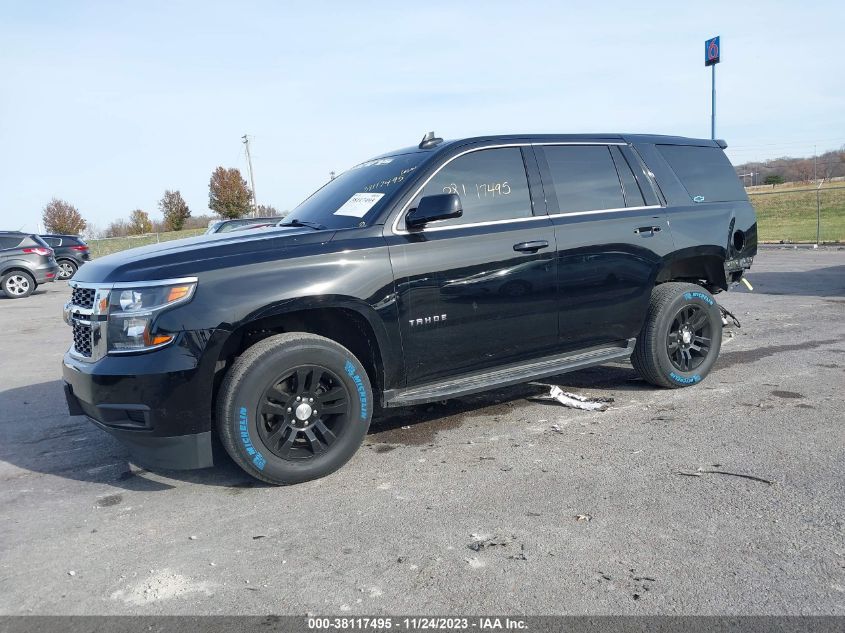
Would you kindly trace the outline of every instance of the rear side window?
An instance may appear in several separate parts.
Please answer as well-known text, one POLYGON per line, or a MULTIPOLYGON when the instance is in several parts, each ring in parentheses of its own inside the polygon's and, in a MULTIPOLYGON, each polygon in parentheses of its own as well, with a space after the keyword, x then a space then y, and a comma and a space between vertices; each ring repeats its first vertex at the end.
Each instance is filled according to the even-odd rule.
POLYGON ((62 245, 62 241, 60 238, 46 237, 42 237, 42 238, 49 246, 54 247, 58 247, 62 245))
POLYGON ((474 151, 457 158, 441 169, 426 185, 417 200, 423 196, 447 193, 457 193, 461 200, 463 212, 461 217, 437 222, 435 226, 454 225, 510 219, 533 216, 526 173, 521 150, 517 147, 474 151))
POLYGON ((706 147, 671 145, 656 145, 657 149, 673 170, 692 199, 696 202, 721 202, 747 200, 747 195, 732 165, 721 149, 717 147, 706 147))
POLYGON ((543 153, 547 162, 560 213, 622 208, 626 207, 621 185, 609 148, 605 146, 544 146, 543 153))
POLYGON ((7 249, 16 248, 21 242, 21 237, 17 236, 0 236, 0 249, 7 249))
POLYGON ((619 147, 612 147, 611 152, 623 187, 626 204, 627 207, 637 207, 645 205, 644 197, 637 183, 631 168, 622 154, 619 147))

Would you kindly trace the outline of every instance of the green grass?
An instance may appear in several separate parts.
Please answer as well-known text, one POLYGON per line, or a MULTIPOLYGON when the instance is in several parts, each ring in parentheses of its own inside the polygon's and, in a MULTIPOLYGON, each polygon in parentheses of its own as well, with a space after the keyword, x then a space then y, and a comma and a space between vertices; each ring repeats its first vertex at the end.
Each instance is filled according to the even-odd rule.
POLYGON ((187 230, 118 238, 92 239, 87 241, 91 251, 92 257, 96 258, 117 252, 137 247, 184 238, 192 237, 203 234, 206 229, 190 229, 187 230))
MULTIPOLYGON (((802 189, 794 188, 776 189, 777 193, 755 194, 751 191, 749 197, 758 215, 758 240, 765 241, 816 242, 817 211, 816 192, 811 185, 802 189)), ((825 242, 845 242, 845 188, 836 189, 822 188, 819 193, 820 204, 820 241, 825 242)))

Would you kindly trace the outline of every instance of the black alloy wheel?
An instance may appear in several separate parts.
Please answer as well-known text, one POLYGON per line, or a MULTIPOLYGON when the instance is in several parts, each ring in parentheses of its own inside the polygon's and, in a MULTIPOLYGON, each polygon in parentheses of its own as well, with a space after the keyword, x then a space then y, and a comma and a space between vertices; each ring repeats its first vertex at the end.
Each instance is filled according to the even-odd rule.
POLYGON ((710 350, 711 340, 711 327, 708 315, 700 305, 689 304, 684 306, 674 317, 667 336, 667 350, 671 361, 674 367, 681 371, 686 372, 694 371, 705 361, 710 350))
POLYGON ((338 376, 328 368, 315 365, 306 365, 289 370, 273 381, 264 392, 258 407, 258 432, 262 442, 272 453, 284 459, 307 459, 326 452, 350 422, 351 412, 351 400, 349 392, 338 376))

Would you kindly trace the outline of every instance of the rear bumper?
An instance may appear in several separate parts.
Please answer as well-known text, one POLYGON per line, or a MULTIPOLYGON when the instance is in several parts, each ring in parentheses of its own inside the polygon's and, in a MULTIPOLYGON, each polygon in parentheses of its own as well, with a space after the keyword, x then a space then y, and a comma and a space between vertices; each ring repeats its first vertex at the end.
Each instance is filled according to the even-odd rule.
POLYGON ((138 463, 147 466, 172 469, 193 469, 213 466, 211 432, 211 388, 214 378, 201 369, 202 365, 189 357, 181 346, 175 345, 146 355, 106 357, 94 363, 84 362, 65 354, 63 362, 64 387, 69 413, 73 415, 85 415, 92 422, 124 443, 138 463))
POLYGON ((59 269, 57 264, 54 263, 47 266, 40 266, 32 270, 36 283, 41 284, 55 281, 57 277, 59 269))

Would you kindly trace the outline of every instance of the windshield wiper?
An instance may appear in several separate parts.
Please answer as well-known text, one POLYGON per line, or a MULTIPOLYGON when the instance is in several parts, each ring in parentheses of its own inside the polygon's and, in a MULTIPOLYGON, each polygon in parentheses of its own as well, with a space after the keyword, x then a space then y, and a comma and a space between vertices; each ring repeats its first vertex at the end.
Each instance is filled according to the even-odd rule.
POLYGON ((307 221, 303 221, 298 219, 293 219, 288 222, 276 224, 279 226, 304 227, 311 228, 317 230, 325 230, 328 228, 321 224, 314 222, 307 221))

